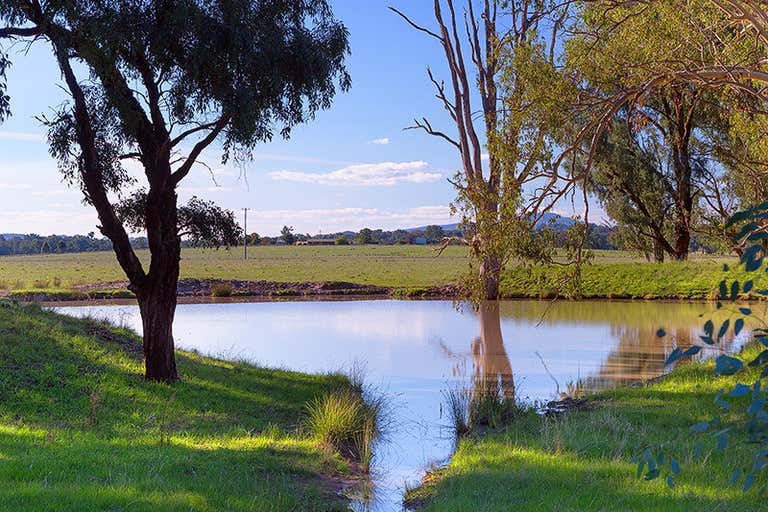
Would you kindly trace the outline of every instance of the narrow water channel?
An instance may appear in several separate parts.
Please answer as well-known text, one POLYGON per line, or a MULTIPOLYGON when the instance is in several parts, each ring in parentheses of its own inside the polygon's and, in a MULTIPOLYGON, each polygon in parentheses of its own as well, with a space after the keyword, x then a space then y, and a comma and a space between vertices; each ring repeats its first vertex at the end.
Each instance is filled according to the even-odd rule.
MULTIPOLYGON (((454 441, 445 407, 445 390, 475 386, 483 380, 501 384, 504 393, 526 402, 551 400, 561 393, 587 393, 658 376, 665 371, 664 360, 676 344, 685 348, 698 338, 705 319, 725 315, 711 304, 646 302, 567 302, 511 301, 486 305, 478 310, 446 301, 359 300, 355 301, 240 302, 179 305, 174 330, 178 347, 228 359, 245 360, 262 365, 307 372, 326 372, 364 366, 367 382, 391 397, 391 427, 386 442, 376 449, 373 494, 353 503, 355 510, 378 512, 400 511, 405 485, 416 485, 428 467, 445 463, 450 456, 454 441), (660 327, 668 333, 663 339, 655 334, 660 327)), ((141 327, 136 306, 127 304, 56 307, 61 313, 107 318, 140 331, 141 327)), ((737 340, 727 339, 719 349, 733 350, 749 337, 745 330, 737 340)))

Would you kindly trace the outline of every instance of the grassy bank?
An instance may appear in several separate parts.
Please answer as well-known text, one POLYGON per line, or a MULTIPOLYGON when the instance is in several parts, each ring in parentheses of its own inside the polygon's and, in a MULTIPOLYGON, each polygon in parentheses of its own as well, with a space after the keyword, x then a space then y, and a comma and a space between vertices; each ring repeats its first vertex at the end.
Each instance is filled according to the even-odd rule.
MULTIPOLYGON (((410 493, 409 498, 422 504, 424 511, 490 511, 505 510, 528 511, 679 511, 702 510, 745 511, 768 510, 761 488, 766 482, 762 474, 749 494, 729 485, 730 476, 738 461, 749 467, 754 445, 732 444, 725 453, 714 450, 714 442, 709 435, 693 435, 689 428, 693 423, 723 413, 711 400, 719 388, 730 389, 738 377, 714 379, 711 365, 694 363, 681 366, 664 379, 649 386, 619 389, 590 398, 591 410, 576 411, 554 418, 543 418, 534 413, 524 414, 504 430, 463 440, 448 467, 432 476, 424 486, 410 493), (629 460, 648 447, 660 447, 680 461, 682 470, 673 489, 668 488, 663 479, 647 482, 636 478, 636 465, 629 460), (696 463, 694 444, 703 439, 705 464, 696 463)), ((738 380, 750 382, 750 377, 741 374, 738 380)))
MULTIPOLYGON (((764 275, 753 272, 748 275, 740 268, 731 268, 726 275, 723 271, 723 262, 735 263, 733 259, 723 259, 695 260, 687 262, 670 262, 662 264, 628 261, 603 261, 598 258, 593 264, 583 266, 582 273, 581 292, 584 298, 647 299, 710 299, 716 296, 719 282, 727 276, 729 280, 737 279, 742 281, 753 278, 756 290, 768 286, 768 280, 764 275)), ((522 268, 511 268, 504 276, 502 282, 502 293, 508 297, 523 297, 550 298, 557 292, 559 285, 557 274, 558 269, 537 267, 532 269, 522 268)))
MULTIPOLYGON (((249 248, 249 259, 244 261, 241 250, 219 251, 188 249, 184 251, 181 267, 181 278, 216 279, 232 279, 252 281, 299 282, 342 281, 400 289, 405 293, 395 292, 400 296, 416 296, 427 287, 456 283, 467 270, 467 249, 463 247, 450 247, 438 258, 433 247, 407 246, 269 247, 249 248)), ((722 276, 722 264, 734 258, 693 255, 690 262, 657 264, 647 263, 627 253, 619 251, 597 251, 593 264, 583 268, 583 295, 588 298, 709 298, 722 276)), ((78 297, 83 291, 73 291, 77 286, 125 280, 111 252, 77 254, 0 257, 0 293, 24 290, 30 295, 43 290, 52 298, 78 297)), ((549 297, 558 289, 557 268, 530 268, 513 266, 504 275, 501 292, 508 297, 549 297)), ((147 260, 146 251, 138 255, 147 260)))
POLYGON ((257 368, 243 363, 229 363, 181 352, 176 355, 183 380, 171 387, 142 380, 141 345, 135 334, 89 320, 78 320, 37 309, 0 302, 0 510, 71 511, 95 510, 166 511, 262 511, 345 510, 345 504, 335 495, 333 483, 325 475, 346 471, 346 463, 324 451, 299 428, 306 415, 306 404, 327 391, 350 385, 345 377, 315 376, 257 368))

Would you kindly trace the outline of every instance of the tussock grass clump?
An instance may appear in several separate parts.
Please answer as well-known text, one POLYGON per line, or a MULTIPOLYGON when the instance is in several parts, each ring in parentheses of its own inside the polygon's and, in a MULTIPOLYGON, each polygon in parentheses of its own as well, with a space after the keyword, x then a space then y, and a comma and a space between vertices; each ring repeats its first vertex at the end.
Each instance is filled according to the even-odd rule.
POLYGON ((382 437, 384 413, 386 401, 383 396, 373 397, 353 387, 347 387, 330 391, 310 402, 307 407, 308 417, 306 424, 311 436, 317 439, 320 443, 337 452, 344 457, 360 462, 361 471, 369 472, 373 460, 375 443, 382 437))
POLYGON ((457 438, 464 436, 470 432, 468 410, 469 412, 469 393, 466 389, 460 388, 453 388, 443 392, 451 429, 457 438))
POLYGON ((503 384, 499 381, 479 379, 474 383, 474 388, 457 387, 447 390, 443 393, 450 426, 457 438, 465 436, 474 430, 483 429, 499 429, 505 427, 516 418, 529 412, 531 408, 517 401, 509 391, 505 391, 503 384))
POLYGON ((33 280, 33 288, 38 289, 45 289, 49 288, 50 284, 51 283, 47 280, 43 279, 33 280))
POLYGON ((509 395, 501 382, 483 379, 476 383, 469 405, 468 417, 470 428, 484 427, 496 429, 506 426, 518 416, 527 412, 528 408, 517 401, 513 394, 509 395))
POLYGON ((235 289, 231 283, 223 282, 214 283, 211 287, 211 297, 231 297, 235 289))

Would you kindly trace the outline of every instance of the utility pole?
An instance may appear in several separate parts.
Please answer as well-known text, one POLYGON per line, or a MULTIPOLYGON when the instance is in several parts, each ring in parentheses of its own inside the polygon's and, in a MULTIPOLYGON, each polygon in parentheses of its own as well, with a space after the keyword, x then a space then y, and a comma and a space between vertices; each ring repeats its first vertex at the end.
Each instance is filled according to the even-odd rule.
POLYGON ((248 208, 244 208, 244 259, 247 260, 248 258, 247 252, 248 242, 247 221, 248 208))

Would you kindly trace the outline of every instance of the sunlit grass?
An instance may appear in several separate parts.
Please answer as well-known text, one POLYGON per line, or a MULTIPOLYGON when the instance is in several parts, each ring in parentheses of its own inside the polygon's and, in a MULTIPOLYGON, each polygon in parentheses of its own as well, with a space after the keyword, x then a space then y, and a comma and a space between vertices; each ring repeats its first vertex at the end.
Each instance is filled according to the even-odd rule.
MULTIPOLYGON (((755 375, 713 378, 711 364, 691 363, 679 367, 667 377, 652 385, 617 389, 591 398, 596 409, 573 412, 553 418, 545 418, 533 413, 515 418, 505 429, 480 437, 471 437, 462 441, 450 465, 439 473, 441 477, 410 493, 410 498, 427 501, 426 511, 448 512, 468 510, 485 511, 508 510, 606 511, 705 510, 751 511, 767 509, 760 494, 766 483, 765 475, 747 495, 728 484, 733 468, 751 464, 752 445, 735 443, 725 453, 714 450, 714 442, 707 436, 696 436, 689 431, 690 424, 723 412, 712 401, 713 394, 720 388, 728 389, 739 379, 749 382, 755 375), (660 449, 680 460, 683 469, 671 490, 662 479, 650 483, 636 477, 636 466, 629 461, 647 447, 660 449), (695 461, 694 443, 701 439, 705 446, 703 463, 695 461)), ((732 409, 743 411, 744 399, 732 409)), ((726 415, 724 421, 735 419, 726 415)))
POLYGON ((0 304, 0 510, 71 511, 95 510, 178 511, 260 510, 267 511, 344 510, 344 504, 338 499, 325 475, 347 471, 345 462, 321 449, 317 442, 300 431, 305 404, 329 390, 350 386, 341 376, 313 376, 209 359, 193 353, 178 352, 178 365, 183 380, 173 386, 147 382, 141 377, 141 345, 134 333, 86 319, 79 320, 29 307, 0 304))
MULTIPOLYGON (((285 282, 340 281, 419 290, 429 286, 457 283, 468 269, 467 248, 457 246, 448 247, 439 257, 433 246, 336 246, 327 247, 305 246, 299 247, 261 246, 249 248, 249 259, 244 261, 241 249, 215 251, 211 250, 184 249, 181 265, 181 277, 219 279, 261 280, 285 282)), ((653 264, 622 251, 596 251, 593 264, 584 268, 582 293, 586 297, 632 298, 711 298, 714 283, 719 282, 722 263, 733 258, 692 254, 690 262, 653 264)), ((111 252, 91 252, 76 254, 56 254, 0 257, 0 290, 15 290, 44 288, 62 298, 66 298, 72 288, 80 285, 124 281, 125 277, 111 252), (48 287, 35 286, 47 282, 48 287)), ((502 294, 513 297, 548 297, 558 292, 557 268, 531 268, 517 266, 513 262, 502 280, 502 294)), ((149 253, 139 250, 139 257, 147 262, 149 253)))

